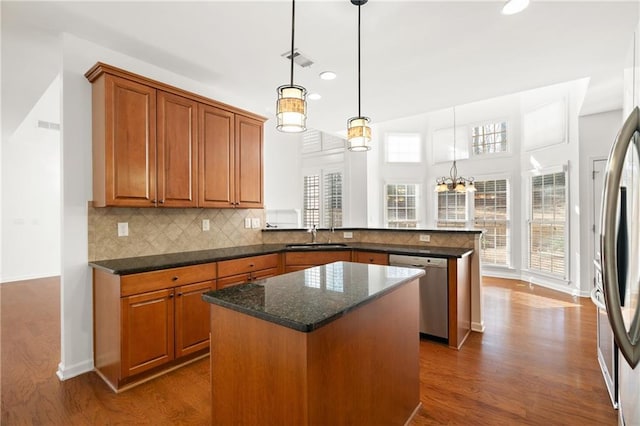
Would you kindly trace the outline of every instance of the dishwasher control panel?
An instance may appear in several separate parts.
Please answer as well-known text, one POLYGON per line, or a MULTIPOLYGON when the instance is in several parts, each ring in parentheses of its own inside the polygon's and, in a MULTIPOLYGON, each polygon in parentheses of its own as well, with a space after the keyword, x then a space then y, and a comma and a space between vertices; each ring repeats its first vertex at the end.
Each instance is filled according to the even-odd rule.
POLYGON ((391 254, 389 257, 389 264, 393 266, 404 266, 424 268, 425 267, 438 267, 447 268, 447 259, 443 258, 425 257, 419 256, 399 255, 391 254))

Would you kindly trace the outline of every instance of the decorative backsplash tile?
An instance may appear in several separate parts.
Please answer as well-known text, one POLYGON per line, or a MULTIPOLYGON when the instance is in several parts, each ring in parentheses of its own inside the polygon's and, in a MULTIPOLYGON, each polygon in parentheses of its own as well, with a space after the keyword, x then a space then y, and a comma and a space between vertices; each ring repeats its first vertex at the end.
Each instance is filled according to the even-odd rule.
POLYGON ((262 244, 262 227, 265 223, 264 210, 256 209, 203 209, 187 208, 183 209, 161 208, 96 208, 88 206, 89 261, 197 250, 257 244, 262 244), (117 227, 118 222, 128 222, 129 237, 118 237, 117 227), (260 228, 245 229, 244 224, 245 218, 260 218, 260 228), (210 231, 202 231, 202 219, 210 219, 210 231))

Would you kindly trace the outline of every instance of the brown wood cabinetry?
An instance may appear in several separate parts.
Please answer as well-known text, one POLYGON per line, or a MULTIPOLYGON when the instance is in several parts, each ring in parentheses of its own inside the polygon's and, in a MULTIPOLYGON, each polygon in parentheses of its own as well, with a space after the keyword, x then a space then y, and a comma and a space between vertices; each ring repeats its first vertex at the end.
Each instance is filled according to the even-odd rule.
POLYGON ((264 118, 171 86, 98 62, 85 75, 92 84, 94 206, 155 207, 263 208, 263 128, 264 118))
POLYGON ((217 289, 221 289, 229 286, 247 283, 259 279, 268 278, 279 274, 279 254, 269 254, 265 255, 222 261, 218 262, 218 272, 217 289))
POLYGON ((161 91, 157 91, 157 203, 169 207, 197 207, 197 124, 198 116, 197 111, 198 103, 186 98, 161 91))
POLYGON ((284 270, 285 273, 297 271, 311 267, 339 261, 351 261, 352 255, 350 250, 326 251, 317 251, 312 251, 296 252, 294 251, 285 253, 284 270))
POLYGON ((147 207, 153 205, 156 191, 156 89, 126 79, 103 73, 93 84, 92 124, 93 128, 93 193, 95 206, 120 206, 147 207))
POLYGON ((383 265, 389 265, 389 255, 386 253, 373 252, 361 251, 353 251, 353 262, 363 263, 383 265))
POLYGON ((122 276, 116 275, 94 268, 94 363, 96 371, 116 391, 122 390, 125 386, 139 382, 189 360, 195 356, 207 354, 209 344, 209 308, 201 299, 202 293, 215 288, 216 263, 205 264, 122 276))

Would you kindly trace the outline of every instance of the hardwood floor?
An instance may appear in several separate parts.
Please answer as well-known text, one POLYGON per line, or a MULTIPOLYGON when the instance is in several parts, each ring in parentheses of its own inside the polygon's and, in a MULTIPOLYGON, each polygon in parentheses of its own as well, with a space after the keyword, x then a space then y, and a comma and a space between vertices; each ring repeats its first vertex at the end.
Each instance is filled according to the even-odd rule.
MULTIPOLYGON (((485 334, 474 333, 459 352, 426 340, 421 341, 421 399, 423 405, 411 425, 451 424, 458 425, 511 425, 518 424, 541 425, 616 425, 617 413, 611 406, 596 359, 595 308, 588 299, 579 299, 520 282, 485 278, 484 299, 485 334)), ((1 425, 104 425, 108 424, 209 425, 209 359, 202 360, 120 394, 114 394, 93 372, 62 382, 55 376, 60 350, 59 282, 55 278, 0 285, 1 355, 1 425)))

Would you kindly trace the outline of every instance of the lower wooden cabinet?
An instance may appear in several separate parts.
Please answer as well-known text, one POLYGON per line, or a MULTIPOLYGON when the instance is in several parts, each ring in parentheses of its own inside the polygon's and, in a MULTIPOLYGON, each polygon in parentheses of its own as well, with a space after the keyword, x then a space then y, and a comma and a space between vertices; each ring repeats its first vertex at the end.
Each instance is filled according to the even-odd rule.
POLYGON ((220 289, 231 286, 245 283, 278 275, 280 273, 279 262, 279 253, 270 254, 222 261, 218 262, 218 270, 217 289, 220 289))
POLYGON ((373 252, 363 251, 353 251, 353 262, 363 263, 383 265, 389 265, 389 255, 386 253, 373 252))
POLYGON ((347 250, 329 251, 302 251, 298 252, 294 251, 285 253, 284 270, 285 273, 297 271, 311 267, 339 261, 351 261, 352 257, 351 249, 347 250))
POLYGON ((121 276, 94 269, 94 361, 95 371, 116 391, 198 356, 207 354, 209 346, 209 305, 200 298, 203 293, 216 288, 216 264, 212 263, 203 265, 121 276), (202 278, 206 276, 210 279, 195 283, 181 284, 189 278, 202 278), (147 290, 136 294, 130 294, 134 288, 143 288, 147 290))

